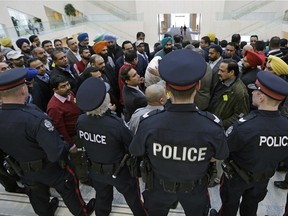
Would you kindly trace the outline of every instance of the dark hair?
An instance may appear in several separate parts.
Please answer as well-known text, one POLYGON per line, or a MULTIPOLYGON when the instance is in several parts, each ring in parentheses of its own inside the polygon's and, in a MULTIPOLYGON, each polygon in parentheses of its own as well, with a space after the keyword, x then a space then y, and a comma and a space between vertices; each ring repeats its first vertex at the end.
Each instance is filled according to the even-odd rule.
MULTIPOLYGON (((190 44, 192 43, 188 40, 184 40, 183 42, 182 40, 182 46, 185 47, 190 44)), ((195 47, 195 46, 194 45, 194 47, 195 47)))
POLYGON ((129 74, 128 76, 128 72, 133 68, 130 66, 128 66, 128 67, 122 70, 120 76, 121 79, 124 83, 126 86, 126 82, 125 81, 130 79, 129 74))
POLYGON ((221 40, 220 45, 223 49, 224 48, 226 47, 228 43, 227 40, 221 40))
POLYGON ((285 47, 287 45, 288 41, 286 38, 282 38, 281 40, 280 38, 280 45, 281 47, 285 47))
POLYGON ((30 68, 32 66, 30 65, 31 63, 36 61, 40 59, 34 57, 29 59, 28 58, 27 64, 30 68))
POLYGON ((221 56, 223 51, 222 48, 218 45, 212 45, 211 44, 210 49, 214 49, 216 52, 220 53, 221 56))
POLYGON ((64 53, 64 52, 59 50, 55 50, 51 53, 51 57, 53 61, 56 61, 57 59, 56 55, 60 53, 64 53))
POLYGON ((236 50, 237 50, 237 46, 234 42, 230 42, 226 45, 228 46, 229 45, 234 47, 235 49, 236 50))
POLYGON ((255 37, 256 37, 258 41, 258 35, 251 35, 250 38, 255 37))
POLYGON ((53 44, 52 43, 50 40, 44 40, 41 45, 42 45, 43 48, 44 46, 45 45, 49 43, 53 44))
MULTIPOLYGON (((195 48, 199 48, 200 44, 200 42, 196 40, 194 40, 193 39, 192 44, 195 48)), ((209 39, 210 39, 210 38, 209 37, 209 39)))
POLYGON ((204 43, 208 43, 209 46, 211 42, 209 37, 207 36, 203 36, 205 37, 200 38, 206 42, 204 43))
POLYGON ((279 48, 280 46, 280 38, 277 36, 275 36, 271 38, 269 44, 271 48, 279 48))
POLYGON ((128 40, 125 40, 122 44, 122 48, 124 51, 124 47, 125 45, 130 43, 131 45, 132 43, 132 42, 128 40))
POLYGON ((173 38, 175 43, 181 43, 182 39, 182 37, 181 36, 176 34, 176 35, 173 36, 173 38))
POLYGON ((91 73, 91 72, 95 72, 100 70, 99 69, 98 67, 89 67, 87 68, 81 73, 80 77, 82 82, 92 76, 91 73))
POLYGON ((145 38, 145 33, 143 32, 137 32, 136 37, 137 38, 141 37, 139 36, 144 36, 145 38))
POLYGON ((238 76, 239 72, 239 67, 236 61, 232 59, 223 59, 221 63, 224 63, 228 64, 227 68, 230 73, 231 70, 235 70, 234 71, 235 76, 238 76))
POLYGON ((79 54, 83 54, 84 49, 85 50, 89 50, 90 51, 88 47, 81 47, 79 50, 79 54))
POLYGON ((246 41, 241 41, 240 46, 240 47, 242 50, 244 46, 248 44, 247 43, 246 41))
POLYGON ((62 41, 59 39, 55 39, 53 42, 55 46, 56 41, 57 42, 61 42, 62 45, 62 41))
POLYGON ((67 78, 61 75, 57 74, 53 76, 52 74, 52 77, 50 79, 50 86, 52 89, 57 88, 58 88, 58 87, 60 83, 63 83, 69 80, 65 79, 67 78))
POLYGON ((31 43, 34 42, 35 38, 39 37, 36 35, 31 35, 29 38, 29 40, 31 43))
POLYGON ((241 39, 241 38, 240 34, 233 34, 231 38, 231 42, 240 43, 241 39))
POLYGON ((71 37, 69 38, 67 38, 66 43, 68 47, 70 45, 68 44, 70 40, 71 40, 75 39, 71 37))
POLYGON ((255 45, 255 49, 258 51, 264 51, 266 47, 266 45, 264 41, 256 41, 255 45))
POLYGON ((135 50, 129 50, 129 51, 125 53, 125 61, 131 63, 133 62, 136 57, 137 59, 137 51, 135 50))

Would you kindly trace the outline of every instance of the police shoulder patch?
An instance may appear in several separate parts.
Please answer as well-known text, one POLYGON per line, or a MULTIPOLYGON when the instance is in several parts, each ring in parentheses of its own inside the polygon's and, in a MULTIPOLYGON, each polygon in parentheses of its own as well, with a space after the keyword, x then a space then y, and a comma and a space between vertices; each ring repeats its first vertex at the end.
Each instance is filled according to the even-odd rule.
POLYGON ((197 110, 197 112, 201 115, 206 117, 211 120, 217 124, 222 126, 222 121, 215 115, 209 112, 205 111, 197 110))
POLYGON ((239 125, 244 123, 256 117, 257 115, 256 114, 252 112, 253 113, 250 113, 247 115, 243 117, 241 117, 241 118, 237 120, 237 122, 239 125))
POLYGON ((54 131, 54 127, 52 123, 50 123, 52 122, 47 119, 44 120, 44 125, 48 130, 49 131, 54 131))
POLYGON ((165 110, 161 110, 158 109, 154 110, 148 112, 144 114, 140 117, 140 121, 141 121, 147 118, 157 114, 164 111, 165 110))

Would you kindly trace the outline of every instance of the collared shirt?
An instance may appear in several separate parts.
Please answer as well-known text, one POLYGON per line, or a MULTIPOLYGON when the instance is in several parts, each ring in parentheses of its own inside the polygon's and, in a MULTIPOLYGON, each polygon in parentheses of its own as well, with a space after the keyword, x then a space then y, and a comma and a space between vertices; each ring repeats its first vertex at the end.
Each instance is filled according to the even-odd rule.
POLYGON ((237 77, 234 77, 230 79, 223 82, 223 86, 224 85, 228 87, 232 84, 233 84, 237 77))
POLYGON ((222 59, 221 55, 219 58, 214 61, 209 61, 209 64, 211 68, 212 70, 216 64, 222 59))
POLYGON ((65 101, 70 101, 71 97, 70 93, 67 97, 64 97, 56 93, 54 93, 54 95, 61 103, 65 103, 65 101))
POLYGON ((71 52, 75 55, 79 62, 80 60, 81 62, 81 57, 79 53, 80 52, 75 52, 71 50, 71 52))
POLYGON ((127 85, 127 87, 133 88, 137 90, 143 94, 145 96, 144 92, 140 90, 139 86, 135 86, 127 85))
POLYGON ((49 83, 50 78, 48 74, 46 73, 43 75, 37 75, 37 77, 41 80, 46 83, 49 83))

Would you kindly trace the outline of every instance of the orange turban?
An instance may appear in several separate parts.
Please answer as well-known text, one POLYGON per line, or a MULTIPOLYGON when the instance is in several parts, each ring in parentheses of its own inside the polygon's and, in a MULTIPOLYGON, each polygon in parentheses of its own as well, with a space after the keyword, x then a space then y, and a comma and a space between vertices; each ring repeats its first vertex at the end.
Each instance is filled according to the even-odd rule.
POLYGON ((107 46, 108 43, 105 41, 101 41, 97 42, 97 43, 93 45, 93 49, 96 54, 100 54, 104 47, 107 46))

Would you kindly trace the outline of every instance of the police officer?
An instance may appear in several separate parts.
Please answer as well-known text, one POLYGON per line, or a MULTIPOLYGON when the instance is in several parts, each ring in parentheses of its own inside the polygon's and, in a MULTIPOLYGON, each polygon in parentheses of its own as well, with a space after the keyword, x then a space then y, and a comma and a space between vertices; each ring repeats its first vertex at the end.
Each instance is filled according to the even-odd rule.
MULTIPOLYGON (((288 96, 288 83, 279 77, 269 72, 260 71, 257 75, 257 79, 255 83, 247 86, 255 91, 252 92, 252 103, 259 109, 249 113, 248 115, 240 119, 227 129, 226 133, 228 136, 228 145, 230 152, 229 160, 227 162, 233 169, 227 177, 223 175, 221 184, 220 193, 222 202, 222 206, 219 212, 220 216, 236 216, 240 203, 240 216, 255 216, 257 213, 258 203, 265 198, 267 191, 267 185, 270 179, 274 174, 279 162, 287 157, 288 147, 288 119, 279 113, 278 108, 279 104, 288 96), (242 196, 242 202, 239 201, 242 196)), ((210 215, 216 215, 215 213, 210 215)))
POLYGON ((131 153, 136 156, 141 156, 147 154, 152 166, 154 178, 153 187, 143 192, 145 206, 148 210, 149 215, 154 216, 159 216, 167 215, 172 204, 176 201, 180 202, 184 210, 186 215, 201 216, 208 214, 210 203, 207 186, 208 179, 206 175, 210 161, 215 158, 220 160, 225 159, 228 155, 228 150, 225 137, 224 130, 219 119, 215 116, 207 112, 200 111, 193 102, 196 92, 199 87, 199 81, 205 74, 207 65, 204 59, 196 53, 190 50, 177 50, 166 55, 159 64, 159 71, 162 79, 166 81, 166 90, 171 94, 171 102, 166 105, 165 110, 155 114, 150 113, 148 117, 141 122, 129 148, 131 153))
POLYGON ((76 180, 74 174, 67 165, 65 170, 59 166, 59 160, 67 158, 69 150, 67 143, 63 142, 56 131, 48 116, 33 105, 25 103, 28 96, 28 90, 25 82, 26 70, 21 68, 6 71, 0 74, 0 97, 3 102, 0 109, 0 135, 1 139, 0 148, 3 152, 9 156, 6 160, 16 173, 21 176, 21 179, 24 184, 32 206, 36 214, 43 216, 52 216, 57 208, 58 204, 57 200, 53 199, 49 203, 50 197, 49 188, 52 187, 60 194, 71 213, 78 216, 89 215, 94 211, 95 199, 91 199, 86 206, 79 192, 79 188, 75 184, 76 180))
POLYGON ((146 212, 140 198, 138 184, 136 178, 132 178, 129 173, 127 166, 124 165, 127 157, 128 147, 132 139, 132 134, 124 124, 123 120, 110 112, 109 108, 110 98, 108 93, 109 85, 105 83, 100 79, 95 77, 91 77, 83 82, 79 88, 76 97, 77 104, 81 110, 87 112, 79 116, 76 127, 78 136, 85 149, 91 164, 89 171, 93 186, 96 191, 96 205, 95 212, 97 216, 105 216, 110 214, 112 206, 113 196, 113 186, 123 195, 127 203, 135 216, 145 216, 146 212))

